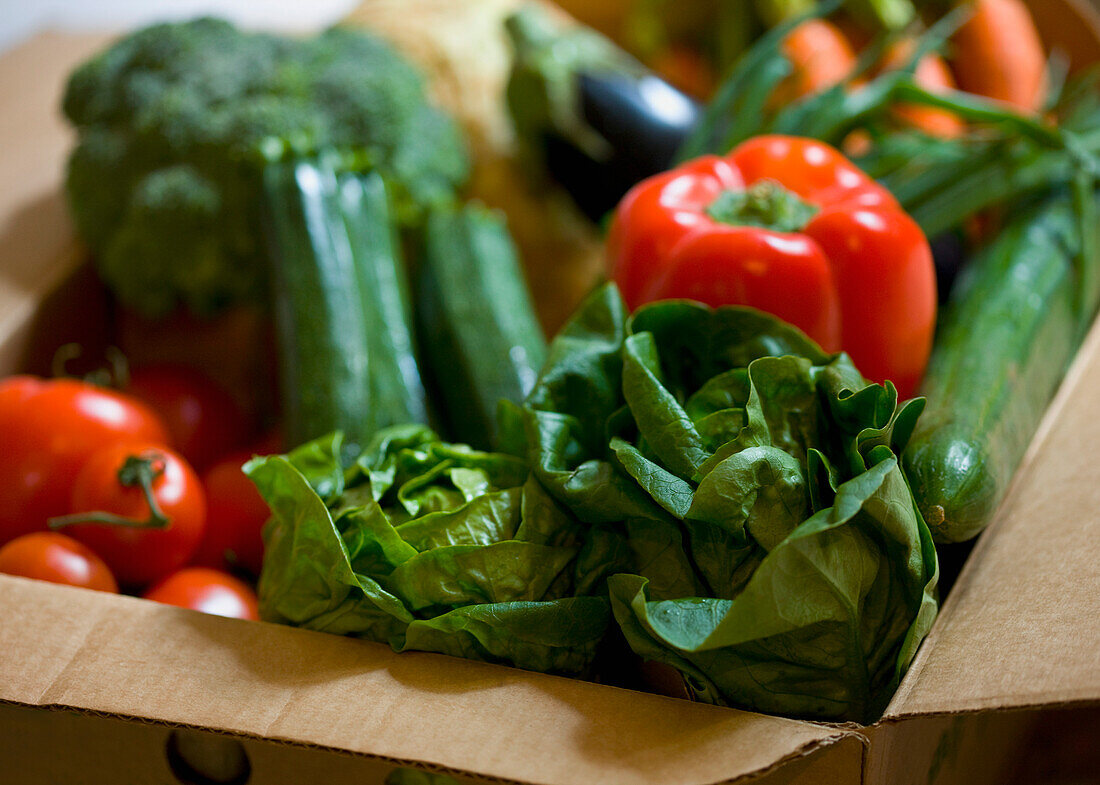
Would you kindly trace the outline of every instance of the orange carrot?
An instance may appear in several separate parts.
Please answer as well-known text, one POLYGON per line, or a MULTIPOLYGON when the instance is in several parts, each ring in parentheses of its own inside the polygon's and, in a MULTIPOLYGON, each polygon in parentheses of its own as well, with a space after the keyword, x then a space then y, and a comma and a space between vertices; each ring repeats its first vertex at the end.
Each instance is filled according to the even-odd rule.
POLYGON ((1022 0, 972 0, 973 14, 956 32, 952 39, 955 51, 952 64, 956 78, 962 90, 1009 103, 1027 112, 1035 112, 1041 109, 1046 95, 1045 70, 1046 58, 1040 38, 1029 10, 1022 0))
MULTIPOLYGON (((966 125, 957 115, 945 110, 915 105, 904 105, 897 108, 896 115, 900 120, 929 134, 945 138, 956 138, 965 132, 966 125)), ((930 91, 956 89, 956 84, 951 72, 944 60, 935 53, 928 53, 918 61, 914 76, 916 83, 930 91)), ((908 62, 916 44, 912 39, 901 39, 890 46, 884 55, 880 70, 885 71, 900 68, 908 62)))
POLYGON ((810 19, 798 25, 786 37, 782 46, 783 52, 792 64, 793 72, 778 89, 776 99, 790 101, 828 89, 849 76, 856 66, 857 59, 853 48, 838 27, 823 19, 810 19))

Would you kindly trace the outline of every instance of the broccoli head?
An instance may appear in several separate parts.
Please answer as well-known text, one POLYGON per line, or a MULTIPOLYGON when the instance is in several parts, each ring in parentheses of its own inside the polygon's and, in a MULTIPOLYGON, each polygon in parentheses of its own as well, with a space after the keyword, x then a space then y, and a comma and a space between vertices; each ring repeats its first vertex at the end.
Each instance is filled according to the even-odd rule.
POLYGON ((227 305, 262 297, 267 279, 257 197, 263 165, 283 155, 334 148, 347 154, 349 166, 376 168, 388 180, 402 221, 414 225, 430 205, 451 200, 468 174, 468 161, 456 124, 427 103, 420 75, 384 42, 361 32, 336 27, 308 40, 241 31, 223 20, 204 18, 186 22, 153 25, 125 37, 78 68, 70 77, 63 103, 64 113, 78 130, 79 140, 69 159, 66 188, 77 229, 91 249, 103 278, 124 303, 150 316, 162 315, 182 304, 199 314, 210 314, 227 305))

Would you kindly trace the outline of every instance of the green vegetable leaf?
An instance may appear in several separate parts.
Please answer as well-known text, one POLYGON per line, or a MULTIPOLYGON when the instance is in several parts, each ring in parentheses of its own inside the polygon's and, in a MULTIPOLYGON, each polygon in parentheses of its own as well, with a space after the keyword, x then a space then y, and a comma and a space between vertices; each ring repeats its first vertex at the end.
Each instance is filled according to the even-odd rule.
POLYGON ((644 305, 617 330, 612 322, 623 317, 617 297, 605 288, 594 295, 552 348, 540 383, 515 418, 524 420, 524 439, 536 478, 561 505, 592 527, 584 554, 596 552, 619 571, 606 578, 616 620, 636 655, 678 668, 697 699, 816 719, 870 721, 881 711, 934 618, 937 565, 928 530, 916 507, 897 458, 912 432, 923 401, 898 402, 894 387, 867 384, 846 355, 827 355, 793 327, 752 309, 732 307, 714 309, 682 300, 644 305), (600 391, 599 408, 586 410, 560 381, 578 367, 575 350, 589 379, 569 383, 573 389, 600 391), (601 325, 596 339, 586 325, 601 325))
POLYGON ((573 597, 546 602, 518 602, 466 606, 427 620, 417 620, 410 624, 402 651, 411 650, 433 651, 467 658, 513 665, 530 670, 557 673, 577 673, 583 671, 593 659, 606 631, 610 616, 607 600, 600 597, 573 597))
POLYGON ((383 590, 376 581, 353 570, 348 550, 323 502, 300 472, 284 456, 253 459, 244 468, 272 510, 272 518, 265 530, 265 559, 259 585, 261 615, 265 619, 341 634, 355 634, 386 641, 400 634, 412 617, 399 600, 383 590))
POLYGON ((809 501, 802 467, 797 458, 777 448, 768 446, 754 446, 734 453, 720 463, 700 481, 686 517, 693 520, 710 522, 743 538, 745 528, 761 546, 770 551, 797 527, 808 515, 809 501))
POLYGON ((397 650, 422 649, 558 672, 581 672, 589 667, 610 618, 607 599, 584 596, 602 590, 607 576, 627 564, 625 544, 613 536, 598 538, 584 548, 584 526, 545 491, 521 459, 442 442, 423 426, 396 426, 375 434, 350 470, 338 471, 339 435, 307 444, 292 454, 326 494, 323 498, 288 457, 276 456, 252 461, 246 469, 273 511, 260 590, 263 615, 271 620, 388 642, 397 650))
POLYGON ((665 469, 659 464, 649 460, 635 447, 628 442, 617 437, 612 439, 610 446, 623 469, 664 509, 678 519, 682 519, 687 515, 692 503, 693 488, 689 483, 665 469))
POLYGON ((702 696, 757 710, 809 717, 849 718, 867 722, 883 710, 922 636, 927 633, 934 610, 935 571, 929 572, 922 560, 931 555, 930 535, 914 513, 910 493, 895 459, 890 459, 840 487, 835 505, 811 517, 762 559, 745 588, 733 600, 700 598, 652 600, 644 578, 618 575, 610 580, 614 613, 633 647, 670 664, 690 663, 690 673, 707 685, 702 696))
POLYGON ((629 336, 624 344, 623 395, 637 424, 638 430, 650 448, 668 469, 682 478, 691 477, 695 471, 709 456, 694 425, 673 394, 661 381, 657 347, 650 332, 629 336))
POLYGON ((439 547, 417 554, 396 568, 385 581, 385 585, 411 608, 417 611, 435 606, 463 606, 469 604, 540 600, 558 574, 572 561, 577 552, 577 548, 558 548, 511 540, 483 546, 460 545, 439 547))
POLYGON ((318 495, 325 499, 331 499, 340 495, 344 489, 344 472, 340 462, 340 457, 343 444, 343 435, 337 432, 313 440, 298 447, 287 454, 287 459, 302 475, 318 495))

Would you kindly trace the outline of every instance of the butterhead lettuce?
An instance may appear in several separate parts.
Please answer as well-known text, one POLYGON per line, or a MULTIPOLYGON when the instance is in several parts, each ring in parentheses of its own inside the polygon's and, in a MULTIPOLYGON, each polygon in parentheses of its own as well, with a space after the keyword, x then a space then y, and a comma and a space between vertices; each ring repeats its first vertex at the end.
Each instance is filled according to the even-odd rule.
POLYGON ((341 466, 341 436, 335 434, 310 442, 285 455, 255 458, 244 467, 273 512, 265 531, 265 559, 259 585, 261 615, 268 620, 389 643, 396 650, 432 651, 548 672, 583 673, 589 666, 611 620, 604 581, 612 562, 585 546, 584 526, 545 492, 521 459, 443 442, 425 426, 409 425, 381 430, 349 469, 341 466))
POLYGON ((867 384, 845 354, 828 355, 794 328, 758 311, 736 307, 713 309, 683 300, 646 305, 629 318, 613 285, 595 292, 553 343, 540 379, 522 407, 507 407, 503 417, 511 450, 527 458, 539 483, 589 529, 600 550, 627 549, 631 566, 606 582, 615 618, 637 656, 676 667, 698 700, 820 720, 869 721, 881 713, 936 615, 937 558, 929 533, 897 461, 924 403, 920 399, 899 403, 894 386, 867 384))
POLYGON ((398 426, 380 431, 350 467, 342 464, 339 434, 307 443, 287 455, 253 459, 245 468, 272 510, 259 593, 264 619, 390 643, 395 650, 425 650, 551 672, 585 675, 617 625, 636 657, 676 668, 698 700, 789 716, 866 723, 881 714, 938 610, 936 550, 897 460, 923 407, 923 399, 899 402, 894 386, 867 384, 845 354, 827 354, 794 327, 753 309, 671 301, 649 304, 629 316, 613 284, 596 290, 553 342, 537 383, 522 405, 502 403, 499 414, 500 454, 442 441, 423 425, 398 426))

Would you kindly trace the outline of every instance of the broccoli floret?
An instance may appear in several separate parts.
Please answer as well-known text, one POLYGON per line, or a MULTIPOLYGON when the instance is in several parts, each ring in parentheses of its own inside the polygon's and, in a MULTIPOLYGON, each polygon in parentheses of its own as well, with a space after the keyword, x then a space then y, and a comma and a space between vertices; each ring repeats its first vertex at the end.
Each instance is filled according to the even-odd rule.
POLYGON ((427 103, 421 76, 384 42, 361 32, 335 28, 311 39, 288 39, 268 34, 243 32, 223 20, 207 19, 154 25, 129 35, 82 65, 70 76, 62 110, 80 133, 69 161, 66 188, 77 229, 91 249, 103 277, 124 303, 150 316, 163 315, 180 304, 206 315, 227 305, 262 297, 267 277, 257 198, 263 164, 284 154, 335 148, 348 154, 349 165, 376 167, 390 182, 402 221, 415 224, 431 205, 451 200, 468 175, 468 160, 456 124, 427 103))

